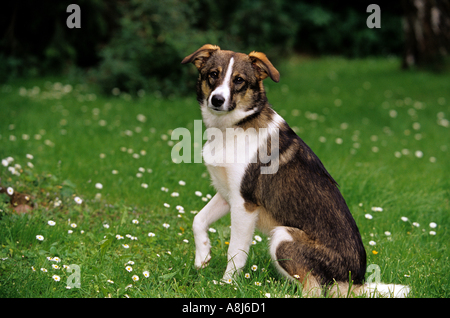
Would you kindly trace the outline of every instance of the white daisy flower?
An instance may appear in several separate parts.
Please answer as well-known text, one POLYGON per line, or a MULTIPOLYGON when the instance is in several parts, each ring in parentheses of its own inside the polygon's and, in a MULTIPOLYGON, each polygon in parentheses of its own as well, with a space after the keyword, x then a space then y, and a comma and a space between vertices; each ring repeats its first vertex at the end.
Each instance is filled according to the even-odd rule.
POLYGON ((149 232, 148 235, 150 237, 155 237, 155 233, 151 232, 149 232))
POLYGON ((405 222, 409 221, 408 220, 408 218, 406 217, 401 217, 401 220, 405 222))
POLYGON ((12 187, 8 187, 7 190, 7 194, 11 196, 14 194, 14 189, 12 187))
POLYGON ((370 214, 365 214, 365 218, 368 219, 373 219, 373 216, 370 214))
POLYGON ((139 224, 139 221, 137 219, 133 219, 132 222, 134 224, 139 224))
POLYGON ((59 282, 60 281, 60 277, 57 275, 53 275, 52 278, 54 281, 59 282))
POLYGON ((144 277, 148 278, 149 276, 149 272, 148 271, 144 271, 143 273, 144 277))
POLYGON ((131 266, 126 266, 125 269, 129 272, 131 272, 133 270, 131 266))
POLYGON ((139 279, 140 278, 136 275, 133 275, 132 277, 133 281, 138 281, 139 279))
POLYGON ((40 241, 43 241, 44 239, 45 238, 41 235, 37 235, 36 238, 37 239, 40 241))
POLYGON ((83 200, 79 197, 78 196, 74 198, 74 201, 78 204, 82 204, 83 200))
POLYGON ((369 245, 374 246, 376 245, 376 242, 374 241, 369 241, 369 245))
POLYGON ((48 225, 53 226, 57 223, 51 220, 49 220, 48 223, 48 225))
POLYGON ((434 222, 432 222, 428 225, 432 228, 436 228, 437 226, 438 225, 434 222))
POLYGON ((163 227, 167 229, 171 226, 167 223, 164 223, 163 226, 163 227))

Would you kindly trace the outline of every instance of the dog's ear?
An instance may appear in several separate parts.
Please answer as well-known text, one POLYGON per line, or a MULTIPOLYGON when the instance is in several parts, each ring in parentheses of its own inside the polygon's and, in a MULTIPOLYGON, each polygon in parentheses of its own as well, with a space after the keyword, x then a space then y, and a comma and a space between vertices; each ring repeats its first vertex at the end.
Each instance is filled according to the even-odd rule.
POLYGON ((200 48, 196 51, 183 59, 181 63, 184 64, 192 62, 199 70, 203 67, 206 61, 211 55, 211 54, 216 51, 221 49, 219 48, 221 47, 209 44, 205 44, 200 48))
POLYGON ((261 80, 265 79, 268 75, 274 82, 279 82, 280 78, 280 75, 278 71, 272 64, 264 53, 252 51, 249 55, 250 58, 252 62, 253 67, 256 69, 260 76, 261 80))

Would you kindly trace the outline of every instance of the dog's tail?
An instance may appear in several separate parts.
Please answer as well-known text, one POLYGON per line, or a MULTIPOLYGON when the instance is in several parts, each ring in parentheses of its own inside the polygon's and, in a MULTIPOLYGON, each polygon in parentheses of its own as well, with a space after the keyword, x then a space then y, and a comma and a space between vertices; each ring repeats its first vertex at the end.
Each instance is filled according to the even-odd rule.
POLYGON ((329 290, 330 296, 335 297, 361 297, 361 296, 369 298, 406 298, 410 292, 410 287, 408 286, 396 284, 372 283, 368 283, 360 285, 354 285, 350 286, 348 282, 340 282, 334 284, 329 290))

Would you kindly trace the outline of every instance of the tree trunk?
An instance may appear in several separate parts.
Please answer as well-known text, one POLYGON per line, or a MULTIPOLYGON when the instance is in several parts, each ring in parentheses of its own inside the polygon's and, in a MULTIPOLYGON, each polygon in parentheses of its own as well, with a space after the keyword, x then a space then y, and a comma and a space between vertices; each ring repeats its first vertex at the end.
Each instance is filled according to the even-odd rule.
POLYGON ((438 71, 444 67, 445 62, 444 57, 450 53, 450 0, 402 0, 404 14, 405 50, 402 63, 402 67, 406 69, 412 66, 417 66, 421 68, 432 69, 438 71))

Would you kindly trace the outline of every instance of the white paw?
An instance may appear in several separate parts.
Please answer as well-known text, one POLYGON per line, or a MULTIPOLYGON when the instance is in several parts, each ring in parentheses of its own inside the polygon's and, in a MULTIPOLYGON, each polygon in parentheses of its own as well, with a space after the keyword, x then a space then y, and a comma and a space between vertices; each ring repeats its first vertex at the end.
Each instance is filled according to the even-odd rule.
POLYGON ((194 264, 197 269, 205 268, 208 264, 211 258, 211 256, 209 250, 209 248, 206 252, 204 251, 196 251, 195 261, 194 264))

